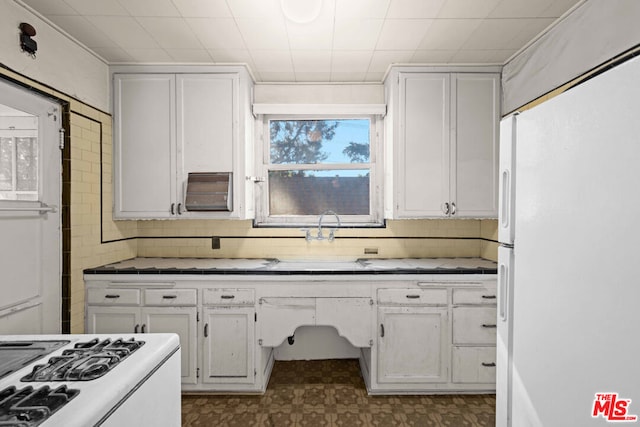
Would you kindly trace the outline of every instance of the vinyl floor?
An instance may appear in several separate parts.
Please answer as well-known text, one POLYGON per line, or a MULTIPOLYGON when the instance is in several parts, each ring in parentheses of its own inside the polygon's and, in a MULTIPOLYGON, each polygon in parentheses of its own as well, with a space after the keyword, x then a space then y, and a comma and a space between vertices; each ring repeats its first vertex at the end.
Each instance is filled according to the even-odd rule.
POLYGON ((215 426, 244 427, 253 426, 276 427, 298 426, 302 427, 329 426, 447 426, 456 427, 495 426, 495 395, 368 396, 357 360, 340 360, 300 361, 276 361, 265 395, 182 395, 182 426, 215 426))

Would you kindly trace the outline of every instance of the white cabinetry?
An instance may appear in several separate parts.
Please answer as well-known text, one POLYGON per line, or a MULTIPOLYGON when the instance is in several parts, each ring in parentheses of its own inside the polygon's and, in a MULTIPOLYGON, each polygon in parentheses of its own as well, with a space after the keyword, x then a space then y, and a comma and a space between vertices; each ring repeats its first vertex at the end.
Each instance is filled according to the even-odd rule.
POLYGON ((391 383, 388 387, 415 388, 414 384, 435 383, 446 383, 448 379, 448 371, 449 363, 447 289, 432 289, 408 289, 378 289, 378 318, 379 326, 377 383, 391 383))
POLYGON ((87 290, 87 333, 111 334, 118 333, 176 333, 180 338, 181 351, 182 383, 187 384, 196 383, 197 356, 197 323, 196 290, 192 289, 137 289, 111 287, 107 288, 91 288, 87 290))
POLYGON ((230 384, 255 384, 257 373, 255 363, 255 304, 254 291, 250 289, 226 289, 203 289, 204 323, 202 328, 203 338, 203 382, 217 384, 224 389, 230 384))
POLYGON ((477 384, 485 384, 489 387, 495 387, 496 347, 496 323, 497 319, 495 290, 487 289, 453 289, 453 296, 452 373, 452 382, 456 383, 477 384))
POLYGON ((499 94, 499 73, 426 72, 411 68, 397 68, 391 72, 386 82, 386 90, 390 112, 386 118, 388 147, 385 151, 388 158, 387 169, 387 181, 392 180, 391 191, 387 192, 388 200, 386 215, 395 218, 421 218, 436 217, 469 218, 497 217, 497 201, 499 94))
POLYGON ((138 67, 132 72, 114 73, 114 132, 115 148, 114 157, 115 169, 114 214, 117 219, 216 218, 238 218, 251 215, 252 207, 247 207, 246 183, 245 156, 251 154, 252 125, 249 112, 250 81, 245 70, 222 72, 180 73, 158 72, 138 67), (190 172, 232 172, 233 212, 188 212, 185 208, 186 181, 190 172))

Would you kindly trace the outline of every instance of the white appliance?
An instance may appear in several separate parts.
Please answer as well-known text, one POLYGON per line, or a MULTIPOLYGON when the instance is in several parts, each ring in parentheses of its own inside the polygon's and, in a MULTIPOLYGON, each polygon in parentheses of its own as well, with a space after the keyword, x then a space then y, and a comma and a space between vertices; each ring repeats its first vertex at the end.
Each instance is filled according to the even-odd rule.
POLYGON ((180 367, 180 351, 178 335, 172 334, 96 335, 70 335, 0 336, 0 425, 27 427, 42 425, 46 427, 61 426, 67 427, 110 426, 162 426, 179 427, 181 422, 180 367))
POLYGON ((501 124, 500 197, 498 291, 497 392, 496 426, 602 426, 611 423, 640 423, 640 340, 638 334, 640 323, 640 278, 637 267, 640 261, 640 60, 635 57, 521 114, 505 118, 501 124))

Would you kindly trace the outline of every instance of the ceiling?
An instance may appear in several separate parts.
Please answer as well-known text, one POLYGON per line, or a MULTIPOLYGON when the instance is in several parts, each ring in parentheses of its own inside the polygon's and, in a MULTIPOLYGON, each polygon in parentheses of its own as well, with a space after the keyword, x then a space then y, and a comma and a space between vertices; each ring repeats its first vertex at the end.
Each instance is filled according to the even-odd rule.
POLYGON ((110 64, 125 63, 247 63, 258 82, 380 82, 391 63, 449 64, 501 64, 581 0, 20 0, 25 4, 79 41, 110 64))

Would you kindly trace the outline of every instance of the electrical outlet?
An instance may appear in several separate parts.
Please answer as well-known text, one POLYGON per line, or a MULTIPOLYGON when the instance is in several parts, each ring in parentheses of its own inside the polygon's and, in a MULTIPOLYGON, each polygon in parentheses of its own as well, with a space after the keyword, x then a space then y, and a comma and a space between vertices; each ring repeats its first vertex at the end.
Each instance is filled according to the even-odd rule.
POLYGON ((221 241, 220 237, 213 236, 212 239, 212 243, 211 248, 214 249, 220 249, 221 247, 221 241))

